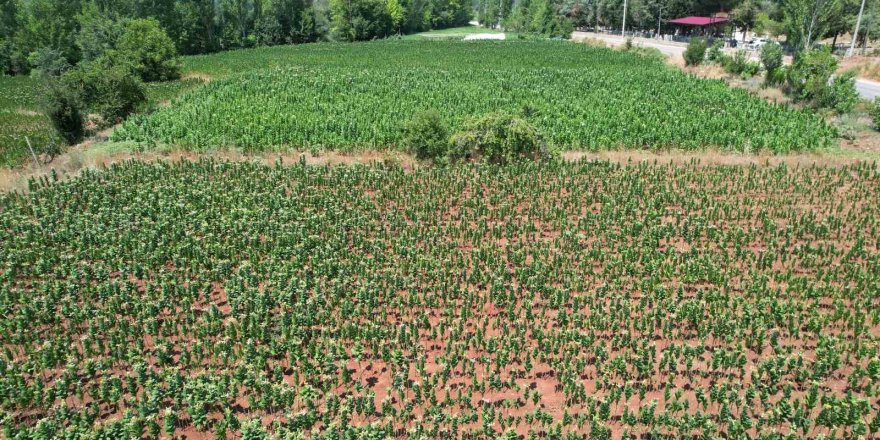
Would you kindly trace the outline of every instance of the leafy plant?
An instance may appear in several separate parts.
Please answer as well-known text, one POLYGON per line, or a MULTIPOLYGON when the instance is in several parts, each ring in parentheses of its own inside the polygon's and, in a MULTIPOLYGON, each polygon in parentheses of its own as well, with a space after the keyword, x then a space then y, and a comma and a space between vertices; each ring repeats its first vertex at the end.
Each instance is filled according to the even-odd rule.
POLYGON ((115 65, 109 58, 103 57, 95 61, 82 63, 63 76, 62 80, 67 87, 80 93, 80 100, 85 108, 92 112, 100 114, 104 123, 110 125, 117 123, 133 112, 147 100, 143 83, 125 66, 115 65))
POLYGON ((420 159, 426 159, 437 160, 445 158, 448 152, 449 146, 449 135, 445 126, 442 121, 439 113, 435 111, 426 111, 416 113, 413 117, 404 127, 404 134, 401 142, 405 150, 410 152, 420 159))
POLYGON ((783 57, 784 53, 781 45, 775 42, 769 42, 761 47, 760 59, 764 68, 767 73, 767 77, 770 78, 772 73, 783 66, 783 57))
POLYGON ((180 64, 175 46, 159 23, 154 18, 131 20, 125 23, 124 29, 116 44, 116 49, 111 56, 116 64, 130 64, 137 75, 144 81, 165 81, 180 78, 180 64))
POLYGON ((85 118, 82 112, 84 106, 80 92, 61 79, 55 79, 47 81, 42 105, 44 112, 49 118, 54 128, 62 139, 69 145, 75 144, 82 140, 85 134, 85 118))
POLYGON ((701 38, 692 38, 683 54, 686 66, 694 66, 702 64, 706 57, 707 45, 706 41, 701 38))
POLYGON ((816 100, 819 107, 832 109, 839 114, 850 113, 859 101, 859 95, 855 85, 856 72, 851 70, 835 76, 831 80, 831 81, 821 93, 816 100))
POLYGON ((714 62, 721 63, 725 56, 723 51, 724 43, 722 39, 715 39, 712 45, 708 52, 708 60, 714 62))
POLYGON ((464 159, 500 164, 529 160, 547 159, 552 155, 536 129, 523 119, 506 113, 491 113, 466 122, 463 130, 453 135, 451 141, 450 157, 455 160, 464 159))

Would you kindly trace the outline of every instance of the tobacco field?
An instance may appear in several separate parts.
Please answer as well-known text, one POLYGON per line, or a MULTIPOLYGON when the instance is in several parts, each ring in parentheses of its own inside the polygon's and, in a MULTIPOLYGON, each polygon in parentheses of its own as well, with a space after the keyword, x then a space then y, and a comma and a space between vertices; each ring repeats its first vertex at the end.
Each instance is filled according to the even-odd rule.
POLYGON ((622 165, 603 162, 524 164, 502 168, 477 165, 407 171, 392 165, 319 167, 291 164, 273 166, 205 160, 175 163, 126 162, 57 183, 51 176, 33 182, 30 193, 0 197, 0 423, 4 439, 87 438, 369 438, 869 438, 880 430, 880 230, 880 172, 872 165, 797 168, 682 165, 622 165))
POLYGON ((454 41, 391 41, 353 44, 322 44, 235 51, 217 55, 187 58, 186 69, 191 73, 216 76, 216 80, 148 115, 132 118, 113 133, 113 140, 184 146, 193 149, 237 148, 249 151, 304 149, 365 150, 398 148, 404 124, 420 111, 437 111, 451 131, 459 129, 467 118, 501 110, 523 115, 540 130, 551 146, 561 150, 593 150, 631 148, 695 150, 709 148, 747 152, 761 150, 777 153, 832 148, 837 132, 817 114, 771 103, 717 80, 703 80, 668 66, 660 59, 561 41, 460 42, 454 41))

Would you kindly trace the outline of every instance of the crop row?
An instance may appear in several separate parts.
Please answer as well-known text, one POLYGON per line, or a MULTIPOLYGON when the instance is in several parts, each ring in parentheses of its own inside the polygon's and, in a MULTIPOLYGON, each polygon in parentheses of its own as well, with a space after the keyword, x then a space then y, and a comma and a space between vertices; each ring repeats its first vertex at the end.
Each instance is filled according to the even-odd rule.
MULTIPOLYGON (((525 115, 543 134, 550 144, 560 149, 592 150, 625 148, 680 149, 716 148, 743 151, 764 150, 783 152, 830 147, 837 133, 815 114, 770 103, 718 81, 701 80, 665 66, 661 61, 632 54, 562 42, 379 42, 354 46, 312 45, 288 54, 289 58, 274 60, 268 57, 276 51, 235 52, 229 55, 229 71, 244 70, 242 56, 253 66, 268 66, 216 81, 175 101, 170 107, 130 121, 114 133, 114 139, 180 145, 198 149, 234 147, 255 151, 279 149, 324 148, 347 150, 371 148, 396 148, 401 138, 403 125, 419 111, 436 110, 454 132, 466 118, 500 110, 525 115)), ((190 68, 210 62, 190 59, 190 68)))
POLYGON ((316 438, 409 436, 435 438, 514 436, 684 438, 870 437, 880 431, 880 230, 880 171, 866 164, 841 168, 723 167, 551 163, 504 168, 468 167, 406 171, 391 167, 307 167, 202 161, 173 164, 124 163, 65 182, 35 181, 29 194, 6 195, 0 202, 0 418, 4 438, 54 438, 90 434, 113 438, 203 433, 261 438, 268 430, 280 436, 312 433, 316 438))

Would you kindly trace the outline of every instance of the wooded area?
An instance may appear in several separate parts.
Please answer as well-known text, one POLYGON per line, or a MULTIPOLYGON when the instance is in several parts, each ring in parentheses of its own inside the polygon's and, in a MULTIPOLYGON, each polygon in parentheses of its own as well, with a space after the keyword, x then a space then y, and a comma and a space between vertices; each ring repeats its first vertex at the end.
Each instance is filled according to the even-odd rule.
POLYGON ((331 39, 345 41, 365 40, 466 24, 472 15, 470 3, 454 0, 0 0, 0 71, 9 74, 27 73, 34 64, 27 59, 35 53, 48 50, 59 51, 69 63, 74 64, 82 60, 88 60, 112 45, 123 31, 127 20, 142 18, 155 18, 171 38, 180 54, 196 54, 264 45, 295 44, 331 39))

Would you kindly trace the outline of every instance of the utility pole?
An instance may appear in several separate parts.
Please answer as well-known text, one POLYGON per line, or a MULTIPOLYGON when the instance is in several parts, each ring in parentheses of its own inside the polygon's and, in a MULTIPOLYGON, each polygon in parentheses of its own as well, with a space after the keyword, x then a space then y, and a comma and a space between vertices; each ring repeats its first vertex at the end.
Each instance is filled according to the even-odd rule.
POLYGON ((627 14, 627 0, 624 0, 623 18, 622 33, 622 37, 625 37, 626 20, 627 14))
POLYGON ((857 19, 855 29, 852 35, 850 47, 846 54, 846 57, 850 57, 854 53, 855 45, 862 17, 865 4, 865 0, 862 0, 860 10, 857 19))

